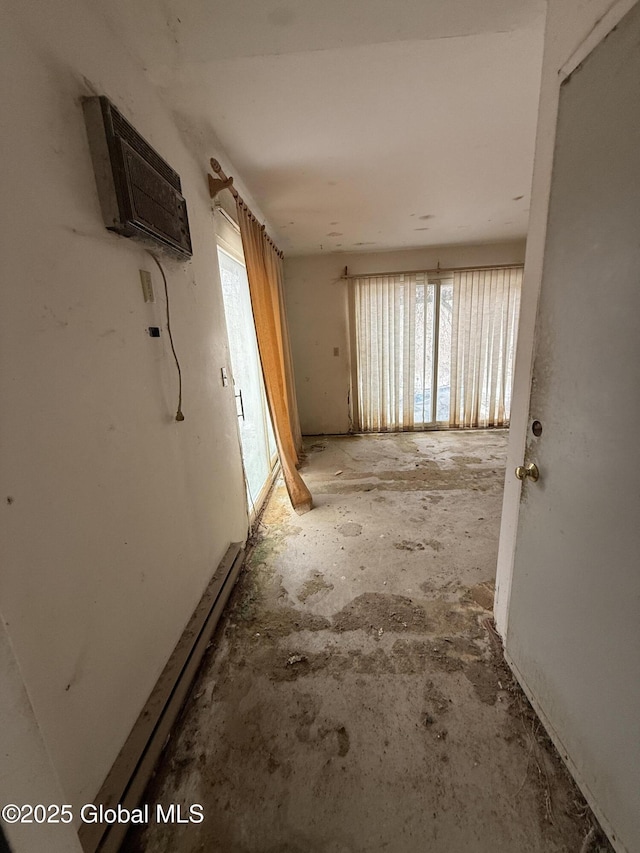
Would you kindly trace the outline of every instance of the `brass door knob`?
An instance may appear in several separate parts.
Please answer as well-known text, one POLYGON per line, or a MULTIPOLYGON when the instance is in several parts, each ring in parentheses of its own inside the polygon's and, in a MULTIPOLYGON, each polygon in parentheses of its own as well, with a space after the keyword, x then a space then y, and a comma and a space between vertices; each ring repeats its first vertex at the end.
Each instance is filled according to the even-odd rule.
POLYGON ((530 463, 525 466, 518 466, 515 470, 515 475, 517 479, 523 481, 528 478, 535 482, 539 479, 539 470, 535 463, 530 463))

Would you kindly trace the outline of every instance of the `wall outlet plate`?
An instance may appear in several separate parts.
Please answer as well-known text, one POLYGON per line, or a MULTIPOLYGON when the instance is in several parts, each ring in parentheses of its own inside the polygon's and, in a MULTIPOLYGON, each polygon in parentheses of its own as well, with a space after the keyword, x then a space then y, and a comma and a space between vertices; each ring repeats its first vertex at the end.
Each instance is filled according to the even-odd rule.
POLYGON ((143 295, 145 303, 155 303, 155 298, 152 282, 151 273, 146 270, 140 269, 139 271, 143 295))

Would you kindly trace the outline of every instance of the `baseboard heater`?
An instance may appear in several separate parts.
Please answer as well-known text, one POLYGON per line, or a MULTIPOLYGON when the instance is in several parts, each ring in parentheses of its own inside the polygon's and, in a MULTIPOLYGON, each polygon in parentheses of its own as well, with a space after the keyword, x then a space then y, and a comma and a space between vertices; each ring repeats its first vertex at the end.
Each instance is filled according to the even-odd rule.
MULTIPOLYGON (((139 803, 172 727, 186 698, 202 658, 237 579, 243 562, 244 551, 240 543, 232 543, 206 589, 187 626, 95 799, 95 803, 111 809, 119 804, 128 809, 135 808, 139 803)), ((117 853, 129 828, 127 824, 83 824, 79 831, 79 838, 85 853, 117 853)))

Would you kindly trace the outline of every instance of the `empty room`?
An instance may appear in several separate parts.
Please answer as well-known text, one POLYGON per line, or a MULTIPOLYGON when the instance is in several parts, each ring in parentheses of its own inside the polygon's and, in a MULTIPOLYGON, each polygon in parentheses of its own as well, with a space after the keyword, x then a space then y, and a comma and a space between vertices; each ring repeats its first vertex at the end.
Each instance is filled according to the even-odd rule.
POLYGON ((21 853, 592 853, 640 851, 640 615, 638 449, 640 214, 640 4, 631 0, 324 0, 5 0, 2 33, 2 322, 0 474, 2 484, 0 849, 21 853))

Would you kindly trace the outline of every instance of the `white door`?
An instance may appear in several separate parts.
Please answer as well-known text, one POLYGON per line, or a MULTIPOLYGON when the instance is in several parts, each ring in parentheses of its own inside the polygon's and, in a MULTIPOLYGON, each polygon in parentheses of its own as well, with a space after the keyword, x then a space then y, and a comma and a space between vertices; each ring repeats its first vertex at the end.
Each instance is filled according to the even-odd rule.
POLYGON ((640 852, 640 46, 640 8, 638 4, 562 85, 537 336, 526 463, 535 462, 541 474, 537 483, 527 478, 523 487, 506 642, 506 654, 619 851, 640 852), (531 428, 539 420, 543 432, 537 438, 531 428))

